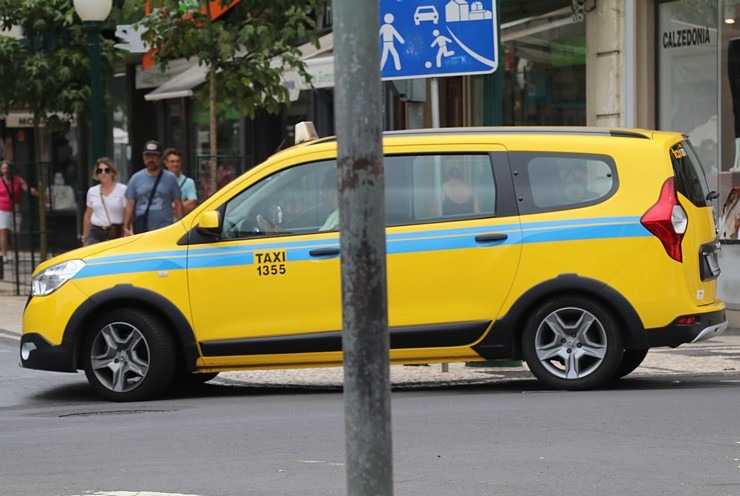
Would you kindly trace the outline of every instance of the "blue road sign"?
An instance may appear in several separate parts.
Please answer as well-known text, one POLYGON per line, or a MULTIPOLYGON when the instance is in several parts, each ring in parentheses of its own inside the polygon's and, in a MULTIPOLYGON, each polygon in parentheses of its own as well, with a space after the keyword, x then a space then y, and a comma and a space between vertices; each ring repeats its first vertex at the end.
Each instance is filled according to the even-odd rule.
POLYGON ((494 72, 498 66, 497 15, 495 8, 495 0, 380 0, 380 26, 381 74, 383 80, 477 74, 494 72))

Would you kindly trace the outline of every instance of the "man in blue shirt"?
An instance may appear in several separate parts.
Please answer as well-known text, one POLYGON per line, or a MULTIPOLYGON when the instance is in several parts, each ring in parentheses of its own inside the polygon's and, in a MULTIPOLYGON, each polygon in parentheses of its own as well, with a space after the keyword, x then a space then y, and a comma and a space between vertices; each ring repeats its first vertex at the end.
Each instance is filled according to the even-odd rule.
MULTIPOLYGON (((181 154, 176 148, 166 148, 163 154, 165 167, 176 176, 181 193, 181 197, 183 209, 184 216, 194 209, 197 204, 197 194, 194 180, 182 174, 182 163, 181 154)), ((174 204, 173 206, 173 214, 174 212, 174 204)))
POLYGON ((172 213, 174 208, 176 219, 182 218, 183 210, 180 190, 175 175, 171 172, 161 168, 162 149, 159 143, 155 141, 148 141, 145 145, 143 153, 145 168, 135 173, 128 182, 126 193, 127 203, 124 213, 124 234, 127 235, 154 230, 171 225, 173 221, 172 213))

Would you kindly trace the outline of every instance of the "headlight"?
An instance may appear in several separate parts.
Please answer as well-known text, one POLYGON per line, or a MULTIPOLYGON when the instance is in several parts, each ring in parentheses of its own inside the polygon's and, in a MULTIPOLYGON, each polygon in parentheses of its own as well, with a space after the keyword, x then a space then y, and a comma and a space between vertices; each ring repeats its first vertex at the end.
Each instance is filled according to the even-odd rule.
POLYGON ((80 271, 85 266, 85 262, 76 259, 63 262, 53 265, 45 269, 32 278, 32 294, 35 296, 45 296, 55 291, 80 271))

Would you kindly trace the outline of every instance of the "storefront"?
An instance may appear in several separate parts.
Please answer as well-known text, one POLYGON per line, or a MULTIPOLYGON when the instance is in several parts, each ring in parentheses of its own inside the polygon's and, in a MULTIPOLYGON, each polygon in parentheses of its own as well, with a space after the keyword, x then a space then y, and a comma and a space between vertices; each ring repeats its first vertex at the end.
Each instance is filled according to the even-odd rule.
POLYGON ((740 309, 740 242, 737 237, 740 226, 740 28, 737 5, 731 0, 698 1, 694 0, 659 1, 656 5, 656 112, 658 128, 675 130, 687 133, 703 163, 710 187, 720 194, 717 202, 718 234, 723 244, 721 259, 722 276, 719 281, 720 297, 725 300, 730 308, 740 309))

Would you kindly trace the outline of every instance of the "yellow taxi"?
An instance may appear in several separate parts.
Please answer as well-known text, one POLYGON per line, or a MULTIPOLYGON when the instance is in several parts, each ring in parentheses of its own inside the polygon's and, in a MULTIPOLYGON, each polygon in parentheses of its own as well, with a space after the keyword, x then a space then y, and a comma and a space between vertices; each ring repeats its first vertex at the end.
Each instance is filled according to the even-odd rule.
MULTIPOLYGON (((678 133, 633 129, 564 128, 472 128, 395 131, 383 135, 390 356, 393 364, 523 359, 536 377, 549 387, 579 390, 597 387, 634 371, 651 348, 699 341, 722 333, 727 326, 724 303, 717 298, 717 240, 712 199, 702 168, 687 138, 678 133)), ((65 372, 84 370, 93 389, 108 400, 127 401, 154 398, 175 381, 203 382, 226 370, 342 366, 339 238, 336 199, 337 140, 315 138, 278 153, 217 192, 179 222, 159 230, 74 250, 40 264, 34 272, 32 293, 24 314, 20 355, 22 367, 65 372)))

